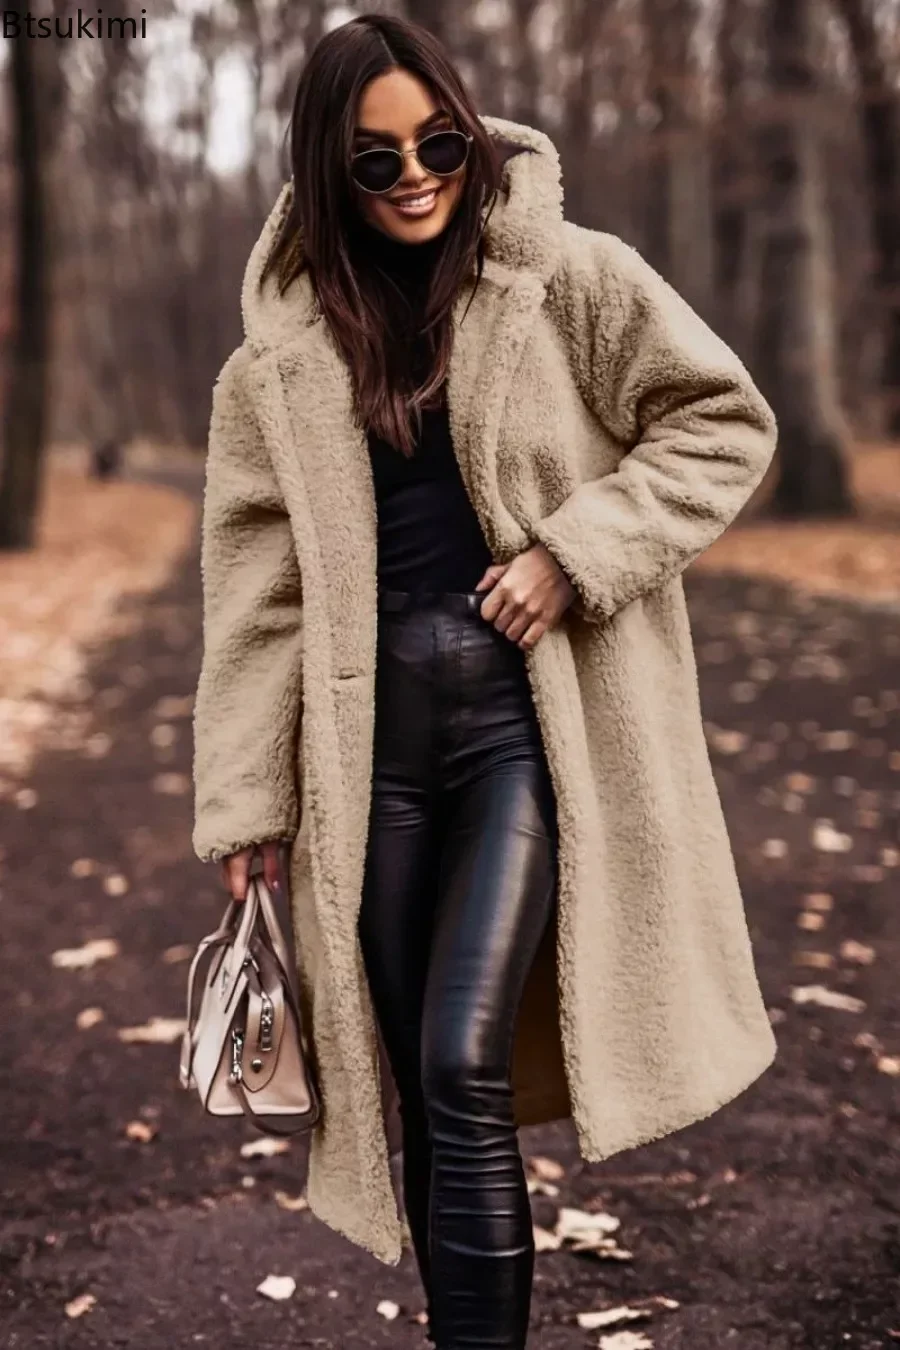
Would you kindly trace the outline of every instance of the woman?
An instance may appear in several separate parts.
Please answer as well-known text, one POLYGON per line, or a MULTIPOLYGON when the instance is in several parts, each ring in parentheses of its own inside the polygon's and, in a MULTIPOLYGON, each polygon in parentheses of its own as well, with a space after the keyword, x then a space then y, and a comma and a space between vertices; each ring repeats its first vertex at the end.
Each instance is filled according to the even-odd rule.
POLYGON ((525 1346, 535 1248, 516 1126, 572 1116, 582 1156, 598 1161, 708 1116, 751 1084, 773 1059, 774 1041, 756 979, 738 883, 703 733, 681 571, 727 527, 762 477, 774 450, 774 419, 740 362, 629 246, 563 221, 557 150, 541 131, 479 116, 444 50, 425 30, 368 14, 328 33, 312 52, 299 84, 292 121, 292 172, 251 255, 241 293, 246 339, 225 364, 214 391, 203 528, 204 652, 195 710, 196 853, 222 862, 228 886, 240 900, 255 849, 275 885, 281 842, 289 843, 289 883, 300 980, 325 1108, 310 1145, 308 1196, 314 1213, 385 1262, 397 1263, 405 1234, 392 1187, 385 1119, 393 1085, 400 1097, 406 1215, 439 1350, 525 1346))

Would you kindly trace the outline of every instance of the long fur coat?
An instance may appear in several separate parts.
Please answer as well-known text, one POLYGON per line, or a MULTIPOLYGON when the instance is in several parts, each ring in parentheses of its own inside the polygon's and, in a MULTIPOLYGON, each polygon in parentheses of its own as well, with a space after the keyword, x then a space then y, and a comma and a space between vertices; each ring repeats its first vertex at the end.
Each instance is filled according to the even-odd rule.
MULTIPOLYGON (((775 1042, 759 989, 732 852, 706 746, 681 572, 728 527, 765 473, 777 440, 773 415, 736 356, 634 250, 616 237, 564 221, 558 151, 537 129, 485 116, 488 132, 525 147, 504 168, 504 188, 487 226, 485 271, 463 323, 475 275, 458 296, 448 396, 453 441, 463 477, 495 561, 508 561, 540 539, 577 588, 574 604, 525 658, 556 798, 559 827, 558 913, 531 973, 519 1018, 514 1051, 515 1104, 520 1124, 571 1117, 583 1158, 598 1161, 706 1118, 747 1088, 774 1060, 775 1042)), ((225 363, 214 389, 203 522, 204 653, 195 706, 195 852, 208 861, 265 838, 289 838, 291 901, 302 998, 311 1031, 325 1111, 311 1141, 307 1197, 318 1217, 387 1264, 397 1263, 407 1233, 398 1211, 385 1118, 390 1091, 357 935, 371 787, 376 639, 376 509, 365 434, 353 421, 350 375, 324 329, 305 275, 279 297, 271 277, 260 293, 257 279, 293 189, 286 183, 249 258, 242 293, 245 339, 225 363)))

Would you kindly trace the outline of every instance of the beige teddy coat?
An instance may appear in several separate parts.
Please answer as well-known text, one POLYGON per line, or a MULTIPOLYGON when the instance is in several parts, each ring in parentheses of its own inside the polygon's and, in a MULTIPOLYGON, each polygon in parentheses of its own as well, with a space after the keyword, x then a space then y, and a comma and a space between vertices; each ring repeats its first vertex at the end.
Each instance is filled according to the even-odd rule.
MULTIPOLYGON (((495 561, 508 561, 540 539, 563 567, 578 592, 571 608, 525 657, 557 802, 559 829, 558 913, 532 971, 517 1027, 513 1071, 517 1119, 524 1124, 572 1116, 582 1157, 596 1162, 706 1118, 744 1090, 772 1063, 776 1045, 758 985, 735 866, 703 732, 694 654, 680 573, 727 528, 763 476, 775 447, 774 417, 738 359, 631 247, 617 238, 563 221, 559 157, 548 136, 532 128, 485 116, 486 129, 529 148, 504 169, 504 189, 486 229, 486 268, 464 323, 474 277, 458 296, 448 396, 453 441, 464 480, 495 561)), ((325 1111, 310 1144, 308 1199, 315 1215, 387 1264, 396 1264, 409 1233, 398 1213, 385 1118, 391 1095, 357 935, 370 799, 376 645, 376 509, 365 433, 352 420, 350 376, 314 307, 305 275, 279 299, 271 277, 260 295, 257 278, 292 189, 285 184, 248 262, 242 293, 245 340, 226 362, 214 389, 203 522, 204 652, 195 706, 195 852, 206 861, 274 836, 293 840, 289 874, 301 993, 309 1021, 325 1111)))

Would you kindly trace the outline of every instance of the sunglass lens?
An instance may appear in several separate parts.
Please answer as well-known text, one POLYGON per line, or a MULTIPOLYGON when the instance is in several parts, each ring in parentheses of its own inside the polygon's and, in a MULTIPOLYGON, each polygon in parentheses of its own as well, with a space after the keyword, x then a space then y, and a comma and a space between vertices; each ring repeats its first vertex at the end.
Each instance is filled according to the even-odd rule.
POLYGON ((354 160, 352 167, 353 176, 357 183, 366 190, 372 192, 386 191, 396 184, 402 173, 402 159, 393 149, 367 151, 354 160))
POLYGON ((424 139, 419 146, 418 157, 422 165, 430 172, 440 176, 452 174, 461 168, 467 157, 468 151, 468 141, 461 132, 448 131, 436 133, 424 139))

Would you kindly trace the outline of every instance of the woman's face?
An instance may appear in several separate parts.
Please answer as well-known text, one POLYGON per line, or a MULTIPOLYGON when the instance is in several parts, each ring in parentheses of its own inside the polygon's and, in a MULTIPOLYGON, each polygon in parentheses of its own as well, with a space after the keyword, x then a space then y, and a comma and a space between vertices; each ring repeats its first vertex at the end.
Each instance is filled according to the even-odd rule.
MULTIPOLYGON (((456 129, 449 114, 441 113, 432 93, 418 78, 402 68, 395 68, 371 81, 362 92, 358 106, 353 152, 388 147, 400 150, 412 150, 427 134, 444 129, 456 129)), ((466 165, 451 177, 437 177, 422 168, 414 154, 406 154, 402 176, 392 189, 378 196, 356 188, 358 206, 365 219, 384 233, 402 242, 423 243, 440 234, 448 224, 461 197, 466 165), (397 200, 416 195, 426 197, 420 208, 416 203, 416 214, 401 210, 397 200)))

